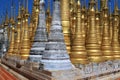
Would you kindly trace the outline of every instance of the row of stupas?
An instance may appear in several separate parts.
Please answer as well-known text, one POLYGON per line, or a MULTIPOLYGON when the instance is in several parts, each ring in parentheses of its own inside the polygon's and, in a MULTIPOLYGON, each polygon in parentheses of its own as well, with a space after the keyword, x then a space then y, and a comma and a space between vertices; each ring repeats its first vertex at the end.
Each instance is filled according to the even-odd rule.
MULTIPOLYGON (((47 10, 45 13, 45 6, 44 1, 40 0, 34 0, 32 11, 32 14, 30 18, 30 24, 28 24, 28 19, 30 15, 28 13, 28 6, 27 8, 28 3, 27 0, 26 1, 26 7, 22 6, 19 5, 19 11, 17 19, 17 23, 15 23, 14 18, 12 15, 9 23, 8 15, 6 15, 6 21, 5 19, 4 29, 7 30, 8 41, 9 43, 9 47, 6 53, 6 56, 19 59, 23 61, 27 61, 26 60, 39 63, 44 65, 44 69, 49 71, 74 69, 76 67, 80 69, 82 74, 86 77, 86 73, 90 74, 91 72, 96 74, 101 73, 101 69, 103 69, 103 71, 109 70, 116 69, 120 68, 120 41, 119 37, 120 29, 119 31, 120 21, 119 11, 118 7, 117 0, 115 0, 115 5, 113 14, 111 11, 111 8, 108 7, 108 0, 100 0, 101 4, 101 7, 99 11, 98 6, 98 0, 90 0, 88 9, 87 9, 85 0, 82 1, 78 0, 77 1, 73 0, 55 0, 53 12, 51 16, 49 5, 47 10), (109 67, 111 67, 112 64, 112 69, 109 67), (10 24, 10 28, 9 26, 8 24, 10 24), (73 63, 75 67, 72 65, 73 63)), ((12 5, 11 12, 12 14, 13 8, 13 7, 12 5)))
POLYGON ((74 1, 71 2, 71 5, 76 5, 76 7, 74 8, 72 8, 70 20, 71 20, 71 27, 70 27, 73 32, 71 36, 72 37, 73 37, 71 41, 71 54, 70 52, 71 61, 76 64, 76 63, 81 64, 85 64, 89 62, 98 62, 96 63, 103 62, 109 60, 119 60, 120 56, 119 35, 118 37, 119 31, 119 12, 117 2, 114 3, 116 3, 115 8, 113 14, 111 12, 109 15, 108 0, 103 0, 105 1, 100 0, 105 4, 101 4, 104 6, 101 9, 101 11, 98 10, 98 6, 96 2, 94 0, 90 0, 90 4, 88 9, 85 8, 85 6, 81 6, 80 8, 80 3, 74 3, 74 1), (76 11, 76 12, 74 11, 75 9, 76 11), (112 20, 111 18, 112 16, 112 20), (77 16, 74 16, 75 15, 77 16))
MULTIPOLYGON (((62 31, 61 21, 60 14, 60 3, 59 1, 55 1, 54 5, 53 18, 51 22, 51 28, 49 28, 49 35, 46 28, 46 23, 45 6, 44 1, 40 1, 38 0, 34 1, 34 4, 33 9, 35 6, 35 11, 32 11, 35 13, 32 13, 30 24, 28 24, 28 19, 30 15, 29 16, 28 9, 28 3, 26 0, 26 5, 25 9, 24 6, 20 6, 20 2, 19 5, 19 10, 17 20, 17 25, 14 24, 16 24, 13 17, 10 18, 10 27, 6 26, 9 31, 7 35, 9 35, 8 37, 10 42, 8 50, 6 53, 6 57, 9 58, 22 61, 22 62, 25 61, 38 62, 36 63, 44 64, 44 69, 49 70, 61 70, 72 69, 73 67, 70 60, 69 56, 67 52, 65 43, 64 42, 64 37, 62 31)), ((11 11, 13 10, 13 6, 12 5, 11 11)))

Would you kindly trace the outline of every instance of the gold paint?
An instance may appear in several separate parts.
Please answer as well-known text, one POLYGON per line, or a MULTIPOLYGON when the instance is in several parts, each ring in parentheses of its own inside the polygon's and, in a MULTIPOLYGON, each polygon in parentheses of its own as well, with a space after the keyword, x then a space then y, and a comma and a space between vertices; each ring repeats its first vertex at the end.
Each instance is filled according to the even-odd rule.
POLYGON ((110 39, 109 35, 110 37, 109 32, 109 26, 108 17, 108 13, 107 0, 106 1, 106 3, 103 10, 104 13, 103 18, 103 23, 104 21, 103 28, 103 33, 102 42, 101 49, 106 60, 112 60, 113 58, 113 56, 114 52, 113 54, 112 49, 110 41, 110 39))
POLYGON ((50 31, 50 29, 52 18, 50 14, 50 6, 49 6, 46 12, 47 17, 46 22, 46 24, 48 35, 50 31))
POLYGON ((71 42, 71 44, 75 36, 75 32, 76 24, 76 4, 77 3, 73 2, 73 0, 71 0, 70 5, 71 9, 70 7, 70 32, 71 36, 70 34, 71 42))
POLYGON ((95 17, 96 21, 95 19, 96 26, 97 38, 99 46, 101 46, 101 35, 102 37, 101 33, 100 20, 100 13, 98 9, 98 1, 96 4, 96 19, 95 17))
POLYGON ((34 17, 35 23, 34 21, 35 25, 34 32, 35 33, 38 25, 39 15, 40 10, 39 9, 39 4, 40 0, 35 0, 34 3, 34 7, 33 7, 35 11, 34 12, 34 17))
POLYGON ((13 23, 11 26, 11 34, 10 45, 8 51, 8 55, 12 56, 14 51, 14 47, 15 43, 14 44, 15 40, 14 42, 15 36, 14 38, 15 34, 14 36, 15 30, 13 23))
POLYGON ((67 50, 70 55, 70 44, 71 46, 70 39, 70 22, 69 18, 70 20, 69 16, 70 18, 70 13, 69 0, 60 0, 61 4, 61 17, 63 29, 64 36, 66 47, 67 45, 67 50))
POLYGON ((95 36, 97 36, 96 32, 96 28, 97 28, 95 25, 95 8, 94 10, 95 1, 93 0, 90 1, 89 14, 89 22, 90 20, 89 24, 90 24, 87 38, 86 47, 88 54, 89 60, 92 62, 100 62, 104 61, 104 58, 102 57, 102 53, 100 49, 100 47, 98 43, 97 37, 95 36))
POLYGON ((70 55, 72 63, 75 64, 87 64, 88 63, 87 54, 85 46, 85 41, 83 36, 82 29, 83 25, 81 23, 81 12, 80 5, 80 1, 78 0, 77 5, 77 20, 76 18, 77 22, 77 23, 75 35, 73 42, 72 41, 71 54, 70 55))
POLYGON ((16 57, 18 55, 20 55, 20 50, 21 38, 21 18, 20 7, 20 3, 19 5, 19 11, 17 19, 18 19, 17 26, 17 36, 15 40, 14 55, 15 53, 16 57))
POLYGON ((86 12, 85 14, 86 9, 85 11, 85 6, 82 6, 81 15, 81 20, 82 32, 84 40, 85 42, 86 36, 86 31, 85 20, 86 12))
MULTIPOLYGON (((21 42, 22 44, 21 43, 20 55, 22 60, 27 60, 29 56, 31 44, 30 46, 30 39, 28 25, 28 20, 29 14, 28 13, 28 9, 26 9, 25 13, 24 17, 25 15, 25 18, 24 27, 25 25, 24 29, 24 33, 23 38, 21 42), (28 56, 23 56, 26 55, 28 56)), ((27 3, 26 2, 26 4, 27 4, 27 3)))
POLYGON ((33 39, 32 41, 33 35, 33 24, 32 21, 29 25, 29 30, 30 42, 31 47, 32 45, 33 39))
POLYGON ((118 6, 116 3, 115 7, 113 17, 114 15, 113 20, 114 25, 113 28, 113 34, 112 43, 112 47, 114 55, 114 59, 118 59, 119 61, 120 57, 120 45, 118 39, 118 35, 119 21, 119 16, 118 9, 119 11, 118 6))

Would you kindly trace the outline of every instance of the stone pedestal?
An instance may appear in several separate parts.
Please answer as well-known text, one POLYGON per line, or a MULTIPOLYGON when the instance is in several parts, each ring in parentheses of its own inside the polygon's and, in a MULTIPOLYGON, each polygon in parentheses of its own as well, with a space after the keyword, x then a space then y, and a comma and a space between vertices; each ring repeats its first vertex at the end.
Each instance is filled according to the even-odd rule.
POLYGON ((81 80, 80 72, 79 69, 70 69, 72 70, 68 70, 54 71, 50 72, 52 73, 52 77, 56 78, 54 79, 57 80, 81 80))

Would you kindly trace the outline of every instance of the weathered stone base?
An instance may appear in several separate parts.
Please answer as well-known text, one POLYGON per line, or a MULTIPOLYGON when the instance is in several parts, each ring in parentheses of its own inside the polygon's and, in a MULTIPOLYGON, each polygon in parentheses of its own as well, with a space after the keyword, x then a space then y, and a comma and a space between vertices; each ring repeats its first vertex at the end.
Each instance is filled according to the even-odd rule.
POLYGON ((52 71, 65 70, 69 70, 73 68, 73 67, 69 59, 65 59, 67 60, 41 60, 42 64, 44 64, 44 69, 47 70, 52 71))
MULTIPOLYGON (((76 68, 73 65, 73 69, 66 70, 54 71, 48 71, 41 69, 39 69, 39 64, 25 61, 21 60, 18 62, 15 61, 15 60, 8 59, 2 58, 1 62, 18 73, 19 74, 24 76, 30 80, 118 80, 116 79, 120 78, 120 68, 114 69, 109 70, 111 71, 106 71, 106 72, 99 74, 101 75, 96 75, 96 73, 86 73, 85 76, 82 75, 81 70, 76 68), (18 64, 19 62, 19 65, 22 67, 17 67, 17 63, 18 64)), ((22 78, 21 80, 23 80, 22 78)))
POLYGON ((81 79, 81 77, 80 70, 76 68, 75 69, 67 70, 53 71, 51 71, 52 75, 53 78, 54 76, 55 80, 77 80, 81 79))

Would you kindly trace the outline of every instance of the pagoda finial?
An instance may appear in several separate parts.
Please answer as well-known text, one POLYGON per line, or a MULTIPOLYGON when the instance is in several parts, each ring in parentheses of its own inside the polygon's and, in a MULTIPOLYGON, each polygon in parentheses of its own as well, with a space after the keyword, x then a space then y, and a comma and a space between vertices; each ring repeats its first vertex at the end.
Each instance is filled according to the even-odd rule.
POLYGON ((98 12, 99 11, 98 8, 98 0, 96 0, 96 11, 98 12))
POLYGON ((47 14, 50 14, 50 0, 48 0, 48 3, 47 14))
POLYGON ((15 20, 16 15, 15 6, 14 4, 13 9, 13 19, 15 20))
POLYGON ((7 9, 6 10, 6 16, 5 21, 5 25, 8 25, 9 21, 7 9))
POLYGON ((10 23, 14 25, 15 23, 14 19, 15 17, 14 16, 15 12, 14 11, 14 7, 13 0, 10 2, 12 3, 11 8, 11 12, 10 23))
POLYGON ((108 9, 108 0, 105 0, 105 3, 104 8, 107 9, 108 9))
POLYGON ((25 0, 25 3, 26 13, 28 13, 28 0, 25 0))
POLYGON ((19 1, 19 8, 18 15, 18 19, 21 18, 21 8, 20 10, 21 7, 20 0, 19 1))
POLYGON ((11 2, 12 5, 11 6, 11 19, 13 16, 13 0, 11 2))
POLYGON ((109 0, 109 11, 111 12, 109 12, 111 15, 112 11, 111 0, 110 2, 109 0))
POLYGON ((80 5, 80 0, 77 0, 77 7, 79 8, 81 4, 80 5))
POLYGON ((115 0, 114 4, 115 2, 114 13, 114 14, 118 15, 118 10, 119 12, 118 5, 118 0, 115 0))

